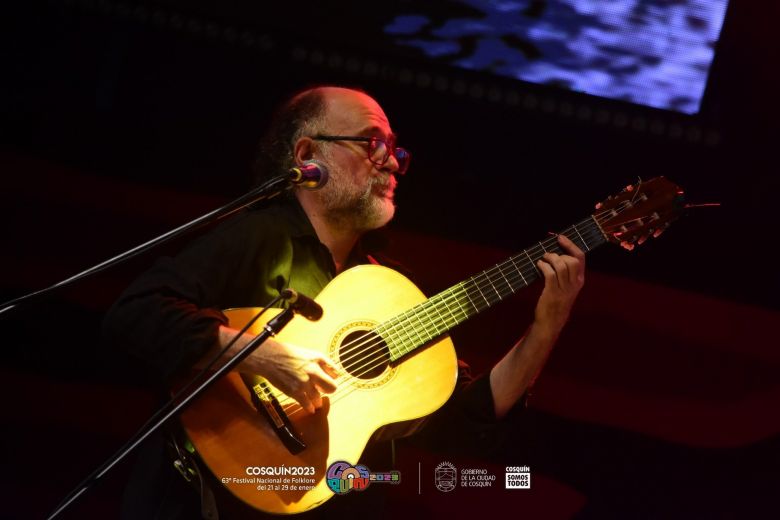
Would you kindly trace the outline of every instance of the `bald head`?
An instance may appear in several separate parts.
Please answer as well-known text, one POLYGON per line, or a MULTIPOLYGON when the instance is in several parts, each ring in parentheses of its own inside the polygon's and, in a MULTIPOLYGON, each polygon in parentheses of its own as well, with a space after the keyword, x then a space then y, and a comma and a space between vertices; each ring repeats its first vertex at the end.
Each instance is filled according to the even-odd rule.
POLYGON ((324 102, 325 110, 321 122, 329 133, 340 135, 357 135, 361 133, 373 133, 384 129, 389 130, 389 121, 382 108, 372 97, 361 91, 337 87, 320 87, 319 92, 324 102))
POLYGON ((287 171, 295 165, 292 148, 294 144, 300 137, 316 133, 322 129, 347 129, 361 113, 370 118, 375 125, 388 126, 387 119, 378 103, 362 91, 336 86, 321 86, 307 89, 293 96, 278 109, 259 144, 257 157, 254 170, 256 184, 287 171))

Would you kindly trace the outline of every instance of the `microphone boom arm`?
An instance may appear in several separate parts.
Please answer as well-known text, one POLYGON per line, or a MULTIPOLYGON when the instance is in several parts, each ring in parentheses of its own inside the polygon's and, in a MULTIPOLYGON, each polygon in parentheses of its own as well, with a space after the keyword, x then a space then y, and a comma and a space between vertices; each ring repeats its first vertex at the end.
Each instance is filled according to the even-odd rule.
POLYGON ((66 287, 76 282, 124 262, 159 245, 167 242, 188 232, 193 229, 209 224, 246 208, 257 202, 275 197, 292 185, 291 174, 280 175, 269 180, 229 203, 165 233, 85 270, 46 288, 21 296, 0 304, 0 315, 22 305, 43 297, 58 289, 66 287))

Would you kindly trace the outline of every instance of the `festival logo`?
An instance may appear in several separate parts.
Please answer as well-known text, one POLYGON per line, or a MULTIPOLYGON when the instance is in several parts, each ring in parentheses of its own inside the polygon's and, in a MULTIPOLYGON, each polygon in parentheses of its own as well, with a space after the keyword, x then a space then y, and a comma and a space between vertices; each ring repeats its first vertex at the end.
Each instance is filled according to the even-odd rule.
POLYGON ((527 466, 507 466, 505 470, 505 489, 531 489, 531 481, 530 468, 527 466))
POLYGON ((448 462, 443 462, 436 467, 435 472, 435 484, 438 489, 443 492, 448 492, 454 490, 457 485, 457 470, 454 465, 448 462))
POLYGON ((327 471, 327 486, 336 494, 345 494, 353 490, 360 491, 365 490, 371 483, 384 483, 399 484, 401 480, 401 473, 395 470, 386 472, 371 472, 365 465, 359 464, 354 466, 344 461, 337 461, 330 465, 327 471))

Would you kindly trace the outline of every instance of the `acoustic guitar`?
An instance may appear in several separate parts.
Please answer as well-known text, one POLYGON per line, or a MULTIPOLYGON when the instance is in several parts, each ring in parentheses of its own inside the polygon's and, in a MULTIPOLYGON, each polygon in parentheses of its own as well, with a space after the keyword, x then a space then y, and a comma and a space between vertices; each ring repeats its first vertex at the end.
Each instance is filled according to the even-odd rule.
MULTIPOLYGON (((339 460, 355 466, 372 434, 383 425, 420 418, 433 412, 446 402, 456 386, 457 356, 447 332, 458 324, 512 295, 541 277, 535 262, 547 251, 561 252, 555 237, 549 237, 498 264, 428 299, 407 278, 388 268, 375 265, 361 265, 337 275, 316 298, 325 312, 317 323, 295 317, 276 339, 317 350, 328 356, 340 370, 337 392, 323 397, 323 407, 312 415, 260 377, 250 377, 234 372, 223 378, 183 413, 181 419, 186 432, 204 463, 234 496, 258 510, 280 514, 300 513, 316 507, 335 495, 327 481, 327 469, 339 460)), ((610 241, 629 249, 666 229, 683 211, 683 191, 663 176, 630 186, 596 206, 596 212, 561 232, 586 252, 610 241)), ((231 326, 240 328, 256 314, 257 309, 226 310, 231 326)), ((255 323, 252 332, 258 333, 263 323, 255 323)))

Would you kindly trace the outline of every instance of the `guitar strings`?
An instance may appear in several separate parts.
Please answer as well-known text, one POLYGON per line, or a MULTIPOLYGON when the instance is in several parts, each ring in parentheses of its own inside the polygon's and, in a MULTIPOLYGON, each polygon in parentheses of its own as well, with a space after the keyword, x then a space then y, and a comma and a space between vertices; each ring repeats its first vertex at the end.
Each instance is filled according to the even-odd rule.
MULTIPOLYGON (((546 252, 557 245, 557 236, 545 240, 502 263, 495 266, 448 290, 425 301, 406 312, 376 327, 372 332, 384 328, 397 329, 401 324, 403 334, 407 335, 407 341, 411 336, 407 324, 403 321, 409 322, 410 315, 416 317, 419 325, 411 324, 411 329, 420 341, 412 343, 418 345, 431 341, 440 335, 439 324, 443 323, 443 329, 448 330, 459 323, 461 319, 468 318, 470 314, 463 309, 461 302, 468 303, 476 310, 475 314, 493 305, 504 298, 498 290, 496 284, 505 290, 509 289, 513 292, 525 285, 529 285, 527 277, 523 275, 523 269, 532 269, 533 274, 528 273, 528 277, 533 276, 535 281, 539 269, 529 260, 524 260, 518 268, 515 258, 528 253, 538 254, 541 250, 546 252), (454 299, 463 313, 459 316, 450 311, 450 316, 445 316, 438 312, 437 305, 443 302, 449 308, 447 301, 454 299), (486 304, 475 304, 469 294, 468 288, 469 284, 479 292, 486 304), (428 333, 429 340, 424 340, 418 331, 420 326, 424 329, 432 325, 436 327, 436 336, 432 336, 428 333), (437 311, 437 315, 432 319, 426 308, 426 321, 419 318, 419 311, 427 305, 437 311), (502 265, 506 265, 510 262, 514 264, 516 273, 509 273, 509 279, 503 271, 502 265), (495 295, 488 291, 490 301, 482 289, 493 288, 495 295), (441 301, 433 302, 437 298, 441 301), (515 289, 514 284, 518 284, 515 289)), ((351 348, 354 352, 358 347, 365 347, 356 354, 342 359, 341 364, 346 367, 350 361, 355 364, 354 358, 368 350, 368 354, 356 362, 362 362, 368 360, 364 364, 352 367, 353 372, 349 378, 352 383, 342 391, 337 390, 330 398, 333 404, 356 389, 357 385, 352 382, 353 378, 357 378, 386 363, 386 357, 384 349, 377 351, 370 352, 371 347, 381 346, 386 340, 383 336, 357 339, 345 344, 341 347, 351 348)), ((575 231, 584 243, 585 235, 592 239, 592 235, 602 235, 603 216, 609 214, 616 216, 613 210, 608 210, 599 215, 594 215, 593 219, 599 224, 599 228, 590 227, 583 235, 577 227, 589 219, 564 230, 563 235, 575 231)), ((290 416, 304 409, 296 401, 285 394, 280 394, 285 397, 279 402, 285 402, 285 411, 298 405, 299 409, 289 414, 290 416)), ((611 233, 623 223, 610 226, 610 231, 604 230, 604 233, 611 233)), ((621 211, 630 207, 630 203, 625 203, 623 208, 615 211, 621 211)), ((397 334, 397 330, 393 330, 388 336, 391 342, 393 334, 397 334)), ((336 380, 346 378, 347 374, 340 376, 336 380)))
MULTIPOLYGON (((484 293, 482 289, 491 287, 497 292, 493 278, 495 269, 501 277, 497 279, 500 285, 502 285, 501 278, 506 282, 504 285, 509 286, 513 293, 516 290, 506 277, 502 266, 506 266, 509 270, 510 276, 515 276, 513 271, 519 272, 526 286, 530 284, 527 280, 535 281, 538 270, 534 261, 530 268, 531 272, 527 272, 529 268, 528 254, 532 252, 535 256, 538 252, 538 246, 535 246, 522 252, 495 266, 491 269, 477 275, 457 285, 434 296, 403 313, 392 318, 386 322, 373 329, 373 332, 390 327, 394 330, 400 325, 403 327, 405 332, 408 330, 404 321, 411 317, 415 317, 419 320, 420 311, 425 307, 430 307, 438 313, 438 305, 442 303, 446 306, 451 318, 455 319, 457 325, 460 318, 454 316, 454 314, 449 308, 449 300, 455 299, 455 301, 461 309, 463 314, 462 318, 467 318, 470 314, 462 309, 461 300, 465 301, 462 297, 463 293, 467 296, 472 307, 476 307, 469 295, 469 288, 473 285, 484 299, 484 293), (515 259, 526 254, 526 256, 519 267, 515 259), (475 284, 474 281, 481 276, 483 280, 475 284), (483 284, 485 278, 488 284, 483 284), (513 263, 511 267, 507 264, 513 263)), ((601 236, 601 230, 590 227, 581 233, 577 226, 582 225, 592 219, 588 218, 581 222, 572 226, 561 233, 565 235, 576 233, 577 237, 569 237, 574 241, 578 236, 584 244, 583 233, 587 235, 591 235, 595 233, 601 236)), ((340 360, 344 365, 353 360, 356 355, 360 355, 361 351, 356 351, 356 348, 366 345, 370 339, 362 338, 343 344, 344 350, 351 350, 358 353, 350 357, 349 356, 340 360), (358 344, 354 343, 363 340, 363 342, 358 344)), ((547 248, 540 242, 538 242, 544 252, 558 247, 556 238, 547 239, 547 248)), ((426 340, 418 333, 418 327, 414 326, 412 330, 417 334, 419 340, 423 342, 430 341, 435 336, 425 333, 430 337, 426 340)), ((612 211, 612 210, 603 212, 600 216, 593 215, 598 218, 612 211)), ((446 324, 444 328, 451 328, 450 324, 446 324)), ((436 336, 442 331, 436 330, 436 336)), ((425 314, 430 316, 427 309, 425 314)), ((447 318, 443 318, 446 322, 447 318)), ((515 282, 518 281, 515 277, 515 282)))
MULTIPOLYGON (((404 320, 411 316, 416 316, 424 306, 431 306, 436 310, 436 305, 443 302, 449 311, 449 305, 447 300, 456 296, 455 290, 460 290, 461 296, 464 292, 468 297, 468 289, 465 287, 476 279, 480 277, 487 278, 487 282, 495 289, 495 285, 493 281, 494 272, 497 268, 499 274, 507 283, 513 291, 515 290, 508 281, 503 271, 502 265, 506 265, 510 269, 508 263, 512 263, 515 271, 519 272, 525 281, 529 278, 535 280, 538 269, 534 262, 531 268, 532 273, 527 273, 530 262, 526 259, 529 252, 535 255, 538 253, 538 246, 527 249, 522 252, 495 266, 491 269, 474 276, 468 280, 436 295, 407 311, 391 319, 387 322, 374 329, 374 331, 384 328, 392 322, 397 322, 391 326, 394 330, 404 320), (526 258, 523 258, 521 266, 518 266, 515 259, 525 254, 526 258)), ((582 225, 593 219, 589 217, 581 222, 572 226, 561 233, 565 235, 576 233, 580 239, 584 244, 584 238, 577 226, 582 225)), ((558 247, 556 238, 547 238, 547 248, 540 241, 539 244, 545 252, 558 247)), ((358 347, 365 345, 366 341, 355 346, 355 342, 362 340, 358 339, 344 344, 345 350, 354 350, 358 347)), ((600 236, 600 230, 589 226, 587 231, 582 232, 591 235, 595 233, 600 236)), ((341 359, 342 364, 346 364, 347 362, 351 361, 354 356, 341 359)), ((601 215, 594 215, 595 218, 599 218, 608 213, 611 213, 611 210, 603 212, 601 215)), ((482 293, 482 287, 487 288, 487 285, 480 286, 476 284, 477 290, 482 293)), ((460 298, 456 298, 456 302, 462 310, 460 303, 460 298)), ((464 317, 468 317, 468 313, 463 311, 464 317)), ((418 335, 418 339, 423 340, 423 338, 418 335)), ((514 276, 511 270, 509 275, 514 276)), ((573 241, 578 237, 572 237, 573 241)), ((475 308, 473 301, 470 301, 475 308)), ((427 341, 433 338, 430 336, 427 341)), ((450 312, 451 316, 454 313, 450 312)))
MULTIPOLYGON (((503 285, 505 290, 507 287, 514 292, 515 290, 512 283, 517 283, 521 280, 517 276, 511 273, 509 276, 513 279, 511 283, 505 274, 504 274, 500 264, 493 268, 473 277, 472 280, 463 283, 459 286, 455 286, 454 290, 443 298, 438 298, 441 300, 451 299, 455 298, 456 301, 461 308, 460 301, 465 301, 467 297, 469 301, 475 309, 477 313, 503 299, 503 297, 496 289, 496 282, 499 286, 503 285), (481 305, 477 306, 470 297, 467 289, 463 287, 468 283, 478 279, 480 279, 480 281, 474 284, 479 292, 480 292, 487 305, 481 305), (488 292, 491 297, 492 302, 486 298, 482 289, 487 287, 489 284, 496 292, 496 296, 493 296, 492 293, 488 292), (496 270, 498 270, 498 276, 496 276, 496 270)), ((368 358, 370 362, 360 366, 354 367, 355 371, 364 369, 362 373, 355 374, 354 377, 359 377, 369 371, 380 366, 385 363, 385 357, 381 351, 379 356, 369 354, 362 359, 368 358), (373 366, 368 364, 374 362, 373 366)), ((455 325, 459 323, 458 319, 468 317, 469 315, 466 311, 462 311, 462 316, 458 317, 453 315, 446 317, 437 312, 438 316, 432 320, 430 314, 425 313, 428 315, 427 325, 434 324, 437 326, 437 336, 438 334, 438 323, 445 322, 445 329, 450 328, 454 325, 448 322, 454 320, 455 325)), ((547 239, 547 248, 541 241, 539 244, 544 251, 552 248, 550 246, 556 244, 556 239, 547 239)), ((590 239, 594 233, 598 235, 601 234, 599 229, 591 228, 588 232, 584 232, 590 239)), ((331 396, 331 401, 335 403, 339 397, 347 395, 338 391, 331 396), (338 398, 336 394, 342 394, 338 396, 338 398)), ((354 345, 354 342, 345 344, 347 346, 351 346, 353 349, 368 343, 368 341, 364 341, 359 345, 354 345)), ((416 325, 412 325, 412 329, 418 337, 418 339, 422 340, 422 338, 417 331, 419 327, 416 325)), ((373 342, 373 345, 369 344, 369 347, 374 346, 383 342, 383 340, 380 336, 377 341, 373 342)), ((402 332, 408 336, 410 336, 408 329, 404 323, 402 332)), ((535 253, 539 253, 539 247, 536 246, 525 251, 535 251, 535 253)), ((288 402, 293 401, 292 405, 294 406, 298 403, 289 397, 285 400, 288 402)), ((386 327, 389 323, 385 323, 374 329, 375 330, 386 327)), ((346 358, 342 360, 341 359, 342 365, 347 365, 348 358, 346 358)), ((426 324, 418 318, 418 323, 425 328, 426 324)), ((527 278, 521 275, 524 284, 528 285, 527 278)), ((523 267, 527 269, 529 266, 530 262, 525 261, 523 267)), ((404 320, 401 318, 397 318, 389 321, 397 321, 400 323, 404 320)), ((392 325, 393 330, 398 327, 398 323, 392 325)), ((578 232, 575 224, 571 229, 578 232)), ((534 272, 537 272, 537 267, 533 266, 534 272)), ((347 388, 347 393, 354 389, 347 388)), ((434 337, 429 335, 429 341, 434 337)), ((435 295, 431 300, 436 299, 435 295)), ((511 262, 515 263, 513 258, 511 262)), ((422 341, 423 344, 428 341, 422 341)), ((522 286, 518 285, 518 289, 522 286)), ((354 359, 355 355, 351 358, 354 359)), ((415 344, 420 344, 419 342, 415 344)))
MULTIPOLYGON (((419 334, 420 327, 412 324, 412 329, 419 341, 424 343, 440 335, 439 323, 444 322, 444 329, 448 329, 469 317, 470 313, 464 310, 462 303, 470 304, 474 309, 478 308, 468 293, 474 288, 484 300, 485 289, 490 294, 499 292, 496 285, 504 289, 509 288, 513 293, 522 286, 517 284, 522 278, 523 285, 527 286, 536 279, 538 268, 525 257, 519 266, 515 259, 529 253, 536 255, 539 251, 539 246, 534 246, 471 278, 438 294, 381 324, 371 331, 380 335, 393 337, 400 325, 403 334, 410 335, 407 323, 411 317, 415 317, 425 331, 427 325, 420 320, 419 316, 423 310, 428 318, 427 324, 433 323, 437 329, 434 336, 426 332, 427 339, 419 334), (435 311, 440 319, 431 321, 431 310, 435 311), (446 308, 446 315, 442 315, 438 310, 442 303, 446 308), (456 309, 454 313, 450 308, 451 302, 456 309), (511 283, 507 276, 514 278, 511 283), (503 271, 506 267, 508 274, 503 271), (454 324, 448 323, 454 320, 454 324), (519 272, 520 278, 516 276, 519 272)), ((353 359, 369 348, 357 351, 357 347, 365 346, 371 340, 362 338, 344 344, 342 348, 358 353, 340 359, 342 365, 357 364, 353 359), (363 340, 359 345, 354 343, 363 340)), ((573 240, 579 237, 583 242, 585 235, 591 238, 593 234, 600 234, 599 230, 592 227, 582 233, 577 227, 590 219, 588 219, 561 232, 565 235, 572 234, 573 240)), ((547 252, 557 248, 557 238, 547 239, 547 248, 540 242, 543 251, 547 252)))
MULTIPOLYGON (((340 387, 330 398, 330 402, 334 404, 347 396, 360 387, 359 382, 355 378, 360 377, 361 373, 358 371, 351 377, 345 376, 338 378, 340 387)), ((285 402, 284 409, 290 418, 303 409, 294 399, 290 398, 284 394, 280 394, 285 402)), ((386 359, 384 355, 368 356, 368 362, 363 368, 363 373, 382 366, 386 364, 386 359)), ((479 311, 499 300, 501 298, 491 297, 491 301, 487 301, 488 305, 481 305, 479 311)), ((379 342, 383 341, 380 338, 379 342)))
MULTIPOLYGON (((477 313, 494 304, 503 299, 503 298, 496 288, 496 282, 500 286, 504 286, 504 291, 508 287, 513 293, 516 289, 513 287, 513 283, 518 283, 522 277, 524 285, 528 285, 527 280, 519 269, 520 278, 511 272, 509 276, 513 279, 511 283, 501 268, 501 263, 493 268, 473 277, 469 280, 452 288, 451 292, 442 297, 446 292, 439 295, 439 300, 445 301, 448 299, 454 299, 462 309, 461 301, 466 302, 467 298, 477 313), (487 305, 476 305, 469 295, 465 286, 470 283, 475 286, 487 305), (491 302, 486 298, 483 289, 488 287, 489 284, 496 291, 496 297, 488 292, 491 298, 491 302), (496 270, 498 270, 498 276, 496 276, 496 270), (478 278, 480 282, 475 282, 478 278)), ((420 342, 414 342, 419 345, 435 338, 428 333, 429 339, 425 342, 418 332, 419 326, 425 327, 434 324, 437 328, 437 337, 438 335, 438 324, 444 322, 446 330, 459 323, 459 319, 468 317, 470 315, 466 311, 462 310, 462 314, 459 318, 452 313, 448 318, 437 312, 438 315, 432 321, 431 315, 426 312, 428 319, 424 321, 418 318, 419 325, 412 325, 412 331, 417 335, 420 342), (454 320, 454 325, 448 322, 454 320)), ((379 367, 386 362, 384 352, 380 351, 379 356, 373 355, 373 357, 371 352, 359 361, 367 359, 370 361, 362 366, 353 367, 353 371, 358 371, 362 369, 363 373, 355 373, 352 377, 359 377, 371 370, 379 367), (373 366, 368 364, 374 362, 373 366)), ((386 328, 393 321, 399 322, 392 325, 392 329, 397 329, 399 324, 401 324, 403 333, 410 337, 408 327, 401 322, 408 321, 408 316, 401 315, 385 323, 374 329, 374 331, 382 328, 386 328)), ((368 344, 368 348, 382 344, 384 338, 380 337, 372 344, 368 342, 375 338, 370 338, 357 345, 355 344, 359 339, 344 345, 353 349, 368 344)), ((543 242, 538 242, 542 250, 546 251, 552 248, 557 242, 556 238, 546 239, 547 248, 543 242)), ((590 239, 593 234, 601 235, 601 230, 591 227, 588 231, 584 232, 590 239)), ((331 401, 335 403, 338 399, 337 394, 343 394, 338 397, 346 395, 338 391, 331 396, 331 401)), ((539 251, 538 245, 525 251, 526 252, 534 252, 536 255, 539 251)), ((417 307, 421 307, 425 304, 436 298, 435 295, 431 300, 425 301, 408 312, 417 310, 417 307)), ((532 264, 528 261, 524 261, 523 265, 520 269, 526 269, 532 264)), ((573 230, 579 233, 575 225, 563 232, 565 234, 573 230)), ((287 396, 286 395, 284 401, 288 402, 292 401, 293 407, 297 402, 287 396)), ((341 360, 342 365, 347 365, 348 357, 341 360)), ((516 255, 510 259, 517 269, 514 258, 521 255, 516 255)), ((535 276, 538 271, 534 264, 532 268, 535 276)), ((353 389, 347 388, 347 393, 350 393, 353 389)), ((585 238, 581 233, 580 238, 585 238)), ((506 261, 502 264, 506 265, 508 261, 506 261)), ((519 284, 517 288, 522 288, 519 284)), ((368 350, 364 348, 362 352, 368 350)), ((356 356, 352 356, 352 361, 356 356)))
MULTIPOLYGON (((382 335, 391 342, 399 335, 409 338, 416 334, 419 341, 413 341, 412 344, 422 344, 432 340, 439 335, 439 327, 443 324, 443 329, 449 329, 464 319, 493 305, 504 298, 498 291, 496 284, 505 290, 508 288, 513 292, 522 287, 520 283, 528 285, 531 274, 504 274, 499 265, 455 287, 452 291, 442 297, 436 303, 454 300, 460 310, 460 315, 450 312, 450 317, 439 313, 432 315, 426 311, 426 319, 417 318, 418 324, 411 323, 407 325, 404 321, 410 322, 408 317, 397 317, 375 328, 374 331, 385 329, 388 333, 383 334, 375 341, 371 338, 357 345, 347 343, 343 345, 354 349, 361 346, 367 346, 359 353, 368 352, 364 357, 356 361, 354 356, 341 359, 341 365, 346 366, 353 365, 351 372, 354 377, 359 377, 370 371, 383 365, 386 361, 384 351, 371 352, 369 348, 381 345, 384 341, 382 335), (419 332, 420 327, 424 329, 432 324, 437 330, 435 337, 427 333, 428 339, 423 338, 419 332), (475 302, 469 295, 468 284, 476 288, 484 301, 475 302), (471 314, 464 310, 462 304, 469 305, 476 310, 471 314), (368 360, 361 366, 356 363, 368 360), (490 286, 494 291, 487 291, 490 286), (401 330, 398 335, 399 325, 401 330)), ((536 279, 537 268, 531 264, 529 260, 525 260, 522 268, 535 270, 532 281, 536 279)), ((335 403, 345 393, 337 390, 331 397, 331 401, 335 403)), ((412 315, 420 315, 418 307, 423 308, 430 300, 413 308, 412 315)), ((549 241, 546 245, 540 244, 545 251, 550 250, 554 241, 549 241)), ((292 402, 293 407, 298 403, 291 398, 287 398, 286 402, 292 402)), ((590 238, 596 230, 584 234, 590 238)), ((534 248, 537 253, 540 249, 538 246, 534 248)), ((347 394, 353 389, 347 388, 347 394)))

